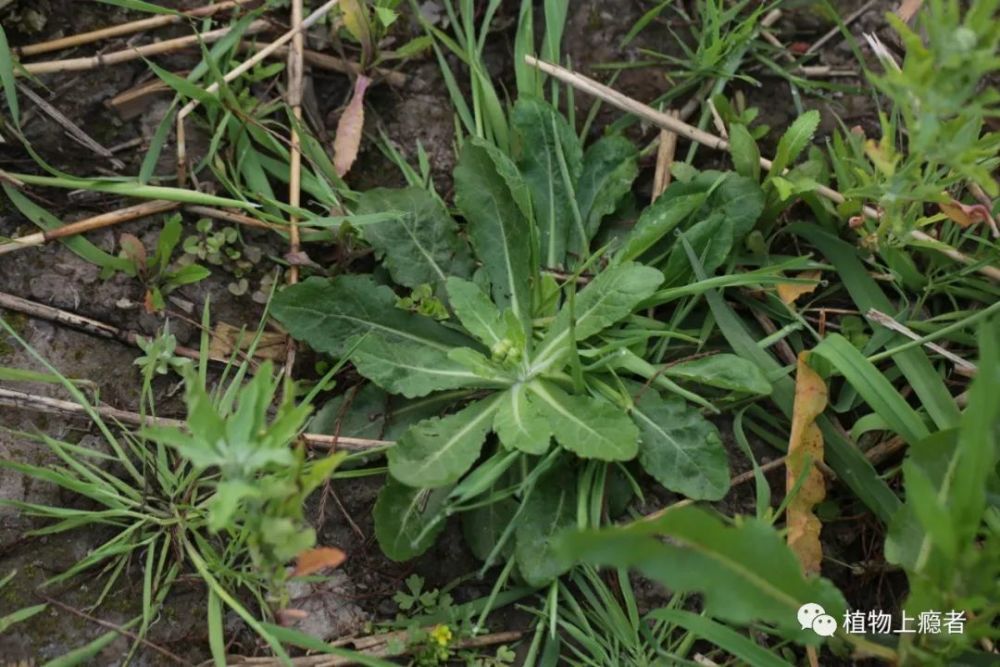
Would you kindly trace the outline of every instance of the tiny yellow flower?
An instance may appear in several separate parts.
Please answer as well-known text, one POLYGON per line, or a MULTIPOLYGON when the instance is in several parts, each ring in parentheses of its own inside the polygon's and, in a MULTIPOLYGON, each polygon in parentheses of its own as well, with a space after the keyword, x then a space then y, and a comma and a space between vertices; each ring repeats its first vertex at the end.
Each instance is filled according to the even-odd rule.
POLYGON ((453 637, 453 634, 450 628, 446 625, 437 625, 430 633, 431 638, 441 647, 445 647, 449 644, 453 637))

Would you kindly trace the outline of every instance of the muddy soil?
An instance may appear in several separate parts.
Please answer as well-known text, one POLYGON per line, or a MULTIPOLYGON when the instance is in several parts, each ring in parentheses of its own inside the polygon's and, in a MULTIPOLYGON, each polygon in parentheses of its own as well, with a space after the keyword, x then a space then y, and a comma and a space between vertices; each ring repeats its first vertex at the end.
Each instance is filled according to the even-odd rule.
MULTIPOLYGON (((0 636, 0 663, 21 660, 45 662, 106 632, 96 621, 120 625, 135 615, 141 595, 141 564, 133 564, 109 599, 96 610, 87 611, 102 586, 95 577, 45 589, 40 583, 77 562, 105 536, 92 531, 45 538, 23 537, 37 523, 14 509, 0 509, 0 577, 15 568, 19 575, 0 594, 0 617, 22 607, 54 599, 46 613, 0 636)), ((371 513, 380 478, 335 483, 332 496, 312 507, 321 543, 340 546, 351 558, 325 585, 301 592, 298 606, 314 612, 305 629, 329 639, 365 632, 370 622, 393 617, 397 610, 392 598, 407 575, 416 572, 437 588, 478 567, 453 526, 425 556, 404 565, 385 560, 374 541, 371 513)), ((150 78, 142 61, 84 72, 44 76, 34 89, 102 144, 115 150, 118 166, 70 140, 51 119, 24 99, 24 134, 35 150, 56 168, 76 175, 137 173, 145 153, 144 148, 167 108, 161 99, 127 119, 107 107, 108 99, 150 78)), ((64 309, 142 334, 154 334, 165 319, 144 312, 142 285, 122 275, 103 280, 96 269, 57 243, 0 257, 0 291, 64 309)), ((383 131, 414 161, 418 139, 427 152, 439 191, 448 193, 454 157, 454 124, 448 96, 433 56, 404 65, 405 86, 378 85, 368 97, 366 127, 371 137, 383 131)), ((0 310, 27 342, 63 374, 92 382, 104 404, 136 410, 140 384, 134 347, 84 334, 55 324, 0 310)), ((576 68, 606 81, 609 74, 598 64, 643 60, 648 50, 680 56, 672 32, 684 32, 676 17, 658 20, 623 50, 621 40, 651 3, 637 2, 573 1, 564 39, 565 53, 576 68)), ((12 43, 21 45, 123 22, 136 16, 109 4, 70 0, 18 0, 0 4, 0 18, 12 43)), ((254 327, 262 309, 249 295, 233 296, 226 288, 231 279, 217 271, 210 280, 179 290, 168 304, 167 318, 181 345, 197 345, 196 320, 207 297, 211 299, 213 320, 254 327)), ((193 664, 208 657, 204 613, 204 589, 195 577, 179 585, 148 637, 151 643, 193 664)), ((100 442, 83 421, 0 407, 0 424, 12 431, 41 431, 61 439, 99 448, 100 442)), ((784 80, 761 74, 758 86, 742 83, 736 85, 771 127, 784 128, 797 113, 784 80)), ((120 198, 32 188, 37 201, 66 222, 129 205, 120 198)), ((350 93, 351 82, 339 73, 311 72, 311 102, 323 126, 314 129, 329 136, 350 93)), ((869 96, 849 91, 802 99, 804 107, 822 109, 827 130, 839 116, 847 125, 875 123, 869 96)), ((879 533, 848 522, 829 531, 832 553, 849 563, 880 552, 879 533)), ((519 3, 504 3, 497 23, 508 26, 488 39, 488 63, 492 74, 511 89, 512 28, 519 3)), ((401 185, 403 179, 369 140, 348 180, 354 188, 401 185)), ((11 472, 0 472, 0 497, 9 500, 77 505, 80 501, 11 472)), ((899 588, 833 571, 826 573, 843 583, 855 606, 892 608, 899 588)), ((614 86, 642 101, 656 99, 673 85, 660 68, 624 69, 614 86)), ((803 3, 796 5, 774 29, 787 41, 810 42, 832 26, 803 3)), ((116 253, 121 232, 133 233, 151 248, 163 219, 153 217, 87 236, 91 243, 116 253)), ((50 458, 37 443, 0 430, 0 458, 44 465, 50 458)), ((0 336, 0 365, 43 370, 42 364, 6 336, 0 336)), ((0 236, 13 237, 36 230, 0 196, 0 236)), ((29 155, 9 141, 0 145, 0 168, 11 171, 38 171, 29 155)), ((852 33, 881 29, 890 1, 879 2, 852 26, 852 33)), ((159 383, 161 414, 182 415, 174 378, 159 383)), ((838 37, 820 54, 820 64, 849 68, 851 55, 838 37)), ((721 504, 728 513, 754 511, 751 488, 745 484, 721 504)), ((491 582, 471 579, 452 592, 459 602, 488 594, 491 582)), ((105 649, 93 664, 118 665, 129 643, 124 637, 105 649)), ((164 56, 157 62, 176 72, 192 66, 190 54, 164 56)), ((44 396, 65 397, 55 386, 19 384, 10 388, 44 396)), ((159 665, 169 662, 160 651, 143 646, 137 664, 159 665)), ((507 613, 492 629, 524 629, 528 618, 507 613)), ((604 106, 590 130, 595 135, 621 114, 604 106)), ((251 232, 249 240, 278 257, 283 249, 272 239, 251 232)), ((656 137, 655 129, 636 123, 628 133, 643 145, 656 137)), ((150 34, 102 43, 108 51, 151 40, 150 34)), ((655 605, 663 593, 648 585, 639 588, 645 609, 655 605)), ((637 186, 640 198, 648 196, 654 151, 637 186)), ((157 173, 173 173, 172 141, 167 145, 157 173)), ((649 510, 675 499, 666 492, 649 494, 649 510)), ((734 474, 749 467, 737 448, 731 446, 734 474)), ((585 118, 592 102, 576 95, 576 118, 585 118)), ((316 262, 333 261, 337 253, 310 248, 316 262)), ((158 3, 184 9, 202 4, 196 0, 158 3)), ((93 53, 93 46, 51 56, 72 57, 93 53)), ((183 34, 180 27, 158 31, 157 39, 183 34)), ((761 445, 758 455, 762 463, 777 454, 761 445)), ((836 3, 845 15, 861 2, 836 3)), ((257 648, 246 643, 232 648, 250 654, 257 648)), ((700 162, 720 160, 701 151, 700 162)), ((776 493, 782 481, 772 478, 776 493)))

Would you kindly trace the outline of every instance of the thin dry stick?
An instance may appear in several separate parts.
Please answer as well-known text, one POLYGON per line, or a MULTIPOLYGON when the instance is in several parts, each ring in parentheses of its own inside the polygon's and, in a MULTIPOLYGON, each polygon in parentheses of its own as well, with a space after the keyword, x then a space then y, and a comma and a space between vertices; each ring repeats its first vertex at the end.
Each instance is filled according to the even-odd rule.
POLYGON ((910 22, 923 5, 924 0, 903 0, 895 12, 900 19, 906 23, 910 22))
MULTIPOLYGON (((302 30, 303 18, 302 0, 292 0, 292 27, 294 34, 288 60, 288 81, 287 102, 292 112, 292 118, 290 142, 289 203, 293 209, 299 209, 301 202, 301 138, 299 134, 299 126, 302 120, 303 81, 304 75, 303 52, 305 45, 305 37, 302 30)), ((292 214, 289 220, 289 253, 295 255, 301 251, 298 215, 292 214)), ((284 370, 286 377, 291 377, 295 361, 296 347, 294 340, 290 335, 287 340, 286 359, 284 370)), ((293 285, 299 281, 299 267, 294 261, 289 268, 287 278, 288 284, 293 285)))
POLYGON ((184 206, 184 210, 194 214, 261 229, 283 232, 287 231, 287 227, 283 225, 269 223, 237 212, 227 210, 195 205, 184 206))
MULTIPOLYGON (((88 415, 88 408, 75 402, 29 394, 22 392, 0 388, 0 405, 17 409, 30 410, 47 413, 59 413, 71 415, 88 415)), ((339 449, 351 451, 362 451, 395 445, 395 441, 389 441, 341 436, 329 436, 321 434, 304 433, 300 436, 307 444, 323 449, 339 449)), ((152 417, 103 405, 92 406, 93 411, 102 417, 133 426, 145 426, 150 425, 185 428, 187 423, 183 420, 160 417, 152 417)))
MULTIPOLYGON (((196 35, 186 36, 90 57, 48 61, 24 64, 14 72, 17 73, 23 71, 29 74, 36 75, 59 72, 84 71, 169 53, 195 46, 202 42, 208 44, 218 41, 227 35, 234 28, 230 26, 196 35)), ((244 34, 253 35, 267 30, 270 24, 262 19, 248 25, 244 34)))
MULTIPOLYGON (((619 92, 584 76, 557 65, 542 61, 526 54, 525 61, 557 79, 623 110, 633 114, 661 128, 668 129, 691 140, 718 150, 729 151, 730 147, 726 140, 697 128, 626 96, 619 92)), ((908 233, 912 239, 927 244, 957 262, 967 265, 979 264, 976 260, 918 230, 908 233)), ((838 204, 845 203, 845 197, 840 193, 828 187, 820 185, 815 189, 818 194, 838 204)), ((982 264, 975 269, 995 281, 1000 282, 1000 268, 982 264)), ((867 217, 877 220, 882 216, 877 210, 866 205, 862 210, 867 217)), ((761 167, 769 171, 772 167, 771 160, 760 158, 761 167)))
POLYGON ((210 16, 218 12, 254 2, 257 0, 229 0, 177 14, 162 15, 112 26, 13 49, 15 54, 21 57, 26 57, 61 50, 112 38, 136 33, 177 23, 189 18, 210 16))
MULTIPOLYGON (((9 294, 0 292, 0 308, 6 309, 40 319, 68 326, 88 334, 103 338, 117 340, 127 344, 138 346, 140 335, 135 332, 120 329, 106 323, 9 294)), ((176 355, 196 360, 200 358, 199 350, 178 346, 173 350, 176 355)), ((225 362, 229 359, 222 358, 215 361, 225 362)))
MULTIPOLYGON (((915 332, 890 316, 872 307, 866 314, 867 318, 887 328, 897 332, 913 340, 918 340, 922 337, 915 332)), ((957 370, 965 375, 974 375, 978 370, 976 365, 960 357, 931 341, 925 341, 923 345, 949 360, 955 365, 957 370)))
MULTIPOLYGON (((303 49, 303 56, 305 63, 318 68, 355 76, 366 73, 363 67, 353 62, 323 53, 308 49, 303 49)), ((393 87, 401 87, 407 83, 408 77, 403 73, 383 68, 373 68, 373 73, 393 87)), ((244 44, 245 49, 259 51, 267 48, 271 45, 264 43, 244 44)), ((286 46, 282 46, 270 54, 276 57, 287 57, 291 50, 286 46)))
MULTIPOLYGON (((329 10, 337 4, 340 0, 329 0, 302 21, 298 26, 293 28, 248 59, 227 73, 223 78, 223 82, 216 82, 207 87, 204 92, 210 94, 215 94, 220 88, 222 83, 230 83, 293 39, 298 34, 307 29, 324 17, 329 10)), ((192 99, 177 114, 177 138, 178 180, 182 186, 186 181, 186 145, 184 126, 185 119, 199 104, 198 99, 192 99)))
MULTIPOLYGON (((810 55, 815 53, 830 40, 839 35, 841 26, 837 25, 821 37, 808 48, 804 55, 810 55)), ((867 2, 843 19, 842 23, 845 27, 851 24, 871 8, 877 0, 869 0, 867 2)))
MULTIPOLYGON (((651 201, 655 202, 671 183, 671 169, 675 155, 677 143, 677 134, 669 130, 663 129, 660 133, 651 201)), ((675 118, 679 117, 677 110, 669 110, 668 114, 675 118)))
POLYGON ((179 208, 180 204, 176 202, 154 200, 133 206, 88 218, 46 231, 31 234, 0 244, 0 255, 25 248, 42 245, 49 241, 79 234, 97 229, 111 226, 179 208))
POLYGON ((17 89, 33 102, 38 107, 66 130, 73 139, 100 156, 109 159, 116 169, 124 169, 124 163, 116 159, 111 151, 99 143, 52 105, 33 91, 29 86, 16 82, 17 89))

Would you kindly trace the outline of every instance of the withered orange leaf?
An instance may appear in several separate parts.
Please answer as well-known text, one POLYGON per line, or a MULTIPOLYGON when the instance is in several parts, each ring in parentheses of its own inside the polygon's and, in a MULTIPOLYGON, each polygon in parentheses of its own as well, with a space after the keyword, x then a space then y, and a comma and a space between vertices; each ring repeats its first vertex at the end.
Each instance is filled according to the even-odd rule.
POLYGON ((813 512, 813 508, 826 497, 825 481, 822 474, 816 466, 817 462, 823 461, 824 445, 822 433, 815 421, 823 412, 827 404, 828 392, 825 382, 808 364, 809 351, 802 351, 798 357, 791 432, 786 460, 786 492, 791 493, 801 476, 805 477, 786 509, 787 541, 807 574, 819 573, 822 556, 822 547, 820 541, 821 523, 813 512))
POLYGON ((811 283, 778 283, 777 288, 777 292, 780 299, 787 305, 792 305, 802 296, 814 292, 819 284, 821 276, 821 272, 817 270, 800 273, 796 278, 798 279, 814 281, 811 283))
POLYGON ((938 204, 940 210, 945 215, 961 227, 966 228, 978 222, 982 222, 988 219, 989 211, 986 207, 981 204, 966 205, 948 196, 947 201, 938 204))
POLYGON ((335 568, 342 564, 346 559, 346 553, 339 549, 331 547, 319 547, 305 551, 300 554, 297 558, 293 576, 305 576, 327 568, 335 568))
POLYGON ((364 108, 363 104, 365 92, 371 80, 363 75, 359 75, 356 81, 352 98, 339 120, 333 145, 334 153, 333 162, 337 174, 342 177, 347 174, 357 157, 361 144, 364 121, 364 108))

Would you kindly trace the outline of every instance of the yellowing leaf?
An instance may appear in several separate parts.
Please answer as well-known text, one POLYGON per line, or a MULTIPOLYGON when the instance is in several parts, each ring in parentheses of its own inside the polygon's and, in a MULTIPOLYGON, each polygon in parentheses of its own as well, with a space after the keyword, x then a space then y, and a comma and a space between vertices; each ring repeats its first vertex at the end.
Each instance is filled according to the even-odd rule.
POLYGON ((822 524, 813 512, 813 508, 825 498, 825 480, 815 464, 823 460, 824 446, 822 432, 815 422, 827 405, 827 388, 823 380, 808 364, 809 351, 799 353, 798 359, 791 431, 786 462, 786 492, 791 493, 801 477, 805 476, 794 497, 788 504, 786 513, 787 533, 787 542, 800 561, 805 574, 819 573, 822 556, 822 548, 819 538, 822 524))
POLYGON ((792 305, 802 296, 814 292, 819 284, 821 272, 817 270, 800 273, 796 278, 804 280, 810 280, 815 281, 810 284, 802 283, 779 283, 777 286, 777 292, 782 302, 788 305, 792 305))
POLYGON ((370 20, 364 3, 359 0, 341 0, 340 5, 345 28, 362 46, 363 58, 363 64, 370 63, 374 52, 374 44, 370 20))
POLYGON ((337 174, 342 177, 347 174, 357 157, 360 147, 362 136, 364 120, 364 94, 371 80, 363 75, 359 75, 356 81, 352 99, 344 111, 338 123, 336 135, 333 146, 334 152, 334 164, 337 174))
POLYGON ((335 568, 342 564, 346 559, 346 554, 342 550, 331 547, 317 547, 306 551, 300 554, 297 558, 293 576, 306 576, 327 568, 335 568))

